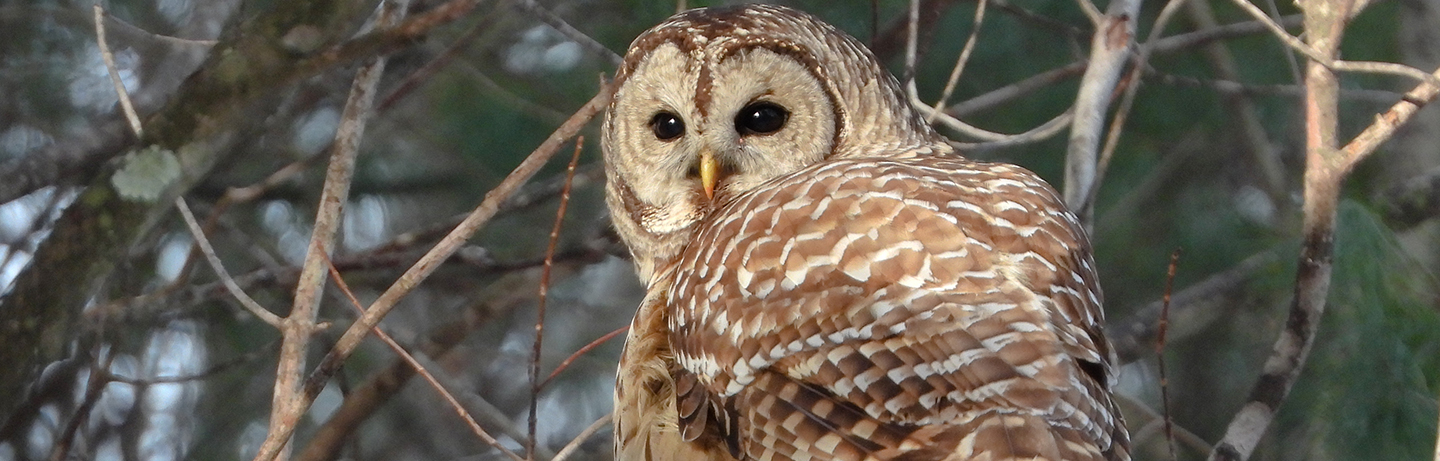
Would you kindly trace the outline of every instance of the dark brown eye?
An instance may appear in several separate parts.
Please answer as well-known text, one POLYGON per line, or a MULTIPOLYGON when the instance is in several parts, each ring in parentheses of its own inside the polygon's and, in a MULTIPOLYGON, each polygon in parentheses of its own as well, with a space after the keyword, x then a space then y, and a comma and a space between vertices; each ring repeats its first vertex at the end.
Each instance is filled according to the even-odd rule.
POLYGON ((768 102, 757 102, 747 106, 738 113, 735 120, 736 130, 743 135, 760 134, 770 134, 782 129, 787 120, 789 113, 781 106, 768 102))
POLYGON ((659 112, 650 121, 650 125, 656 137, 661 140, 667 141, 675 139, 684 134, 685 128, 684 122, 680 120, 677 115, 667 112, 659 112))

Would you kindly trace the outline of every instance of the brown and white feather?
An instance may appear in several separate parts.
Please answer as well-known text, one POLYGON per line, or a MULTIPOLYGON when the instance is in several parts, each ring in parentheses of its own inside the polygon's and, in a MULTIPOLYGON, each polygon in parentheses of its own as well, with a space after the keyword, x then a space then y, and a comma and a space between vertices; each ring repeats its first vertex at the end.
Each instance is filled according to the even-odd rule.
POLYGON ((637 37, 616 78, 621 84, 603 130, 611 214, 649 288, 630 330, 616 385, 616 459, 891 460, 1128 460, 1128 435, 1111 393, 1113 355, 1103 334, 1102 296, 1087 237, 1050 185, 1016 165, 973 162, 960 156, 904 102, 897 83, 856 40, 808 15, 782 7, 755 5, 683 13, 637 37), (735 135, 736 111, 756 100, 774 101, 792 110, 788 126, 767 137, 735 135), (723 159, 732 171, 709 198, 689 172, 702 151, 723 159), (674 114, 686 123, 685 136, 657 141, 645 123, 657 113, 674 114))

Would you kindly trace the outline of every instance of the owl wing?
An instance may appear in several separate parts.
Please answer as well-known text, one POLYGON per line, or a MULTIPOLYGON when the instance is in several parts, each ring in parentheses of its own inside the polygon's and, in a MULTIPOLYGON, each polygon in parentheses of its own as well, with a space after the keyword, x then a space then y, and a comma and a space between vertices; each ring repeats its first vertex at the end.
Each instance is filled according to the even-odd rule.
POLYGON ((686 440, 707 440, 754 459, 914 459, 1027 458, 1080 460, 1127 459, 1128 441, 1109 393, 1111 353, 1101 331, 1101 296, 1085 235, 1050 186, 1021 168, 954 158, 836 160, 811 167, 740 196, 715 211, 680 260, 668 295, 679 430, 686 440))

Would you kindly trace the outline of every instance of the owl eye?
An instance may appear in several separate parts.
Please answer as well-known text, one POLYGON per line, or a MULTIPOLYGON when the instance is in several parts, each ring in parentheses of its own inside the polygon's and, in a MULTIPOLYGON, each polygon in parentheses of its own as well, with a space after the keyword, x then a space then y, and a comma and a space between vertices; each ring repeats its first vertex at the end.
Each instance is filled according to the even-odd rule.
POLYGON ((747 106, 738 113, 735 120, 736 129, 743 135, 760 134, 771 134, 781 129, 787 121, 789 113, 785 108, 770 102, 757 102, 747 106))
POLYGON ((652 117, 649 123, 656 137, 661 140, 667 141, 672 140, 684 134, 685 128, 684 122, 680 120, 677 115, 667 112, 661 112, 652 117))

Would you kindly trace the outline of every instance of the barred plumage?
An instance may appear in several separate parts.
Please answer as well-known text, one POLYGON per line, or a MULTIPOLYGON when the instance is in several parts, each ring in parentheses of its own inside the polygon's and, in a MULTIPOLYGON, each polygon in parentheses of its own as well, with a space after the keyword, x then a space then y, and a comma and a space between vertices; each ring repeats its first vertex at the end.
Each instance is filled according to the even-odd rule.
POLYGON ((1112 355, 1102 332, 1101 295, 1086 235, 1048 184, 1018 166, 972 162, 957 155, 901 98, 897 84, 854 39, 803 13, 773 5, 686 12, 637 38, 617 78, 622 85, 608 114, 604 133, 611 214, 650 288, 627 338, 616 387, 616 459, 867 459, 952 460, 987 459, 1128 460, 1128 437, 1110 393, 1112 355), (777 107, 784 112, 779 128, 763 133, 748 126, 754 116, 773 116, 777 107))

